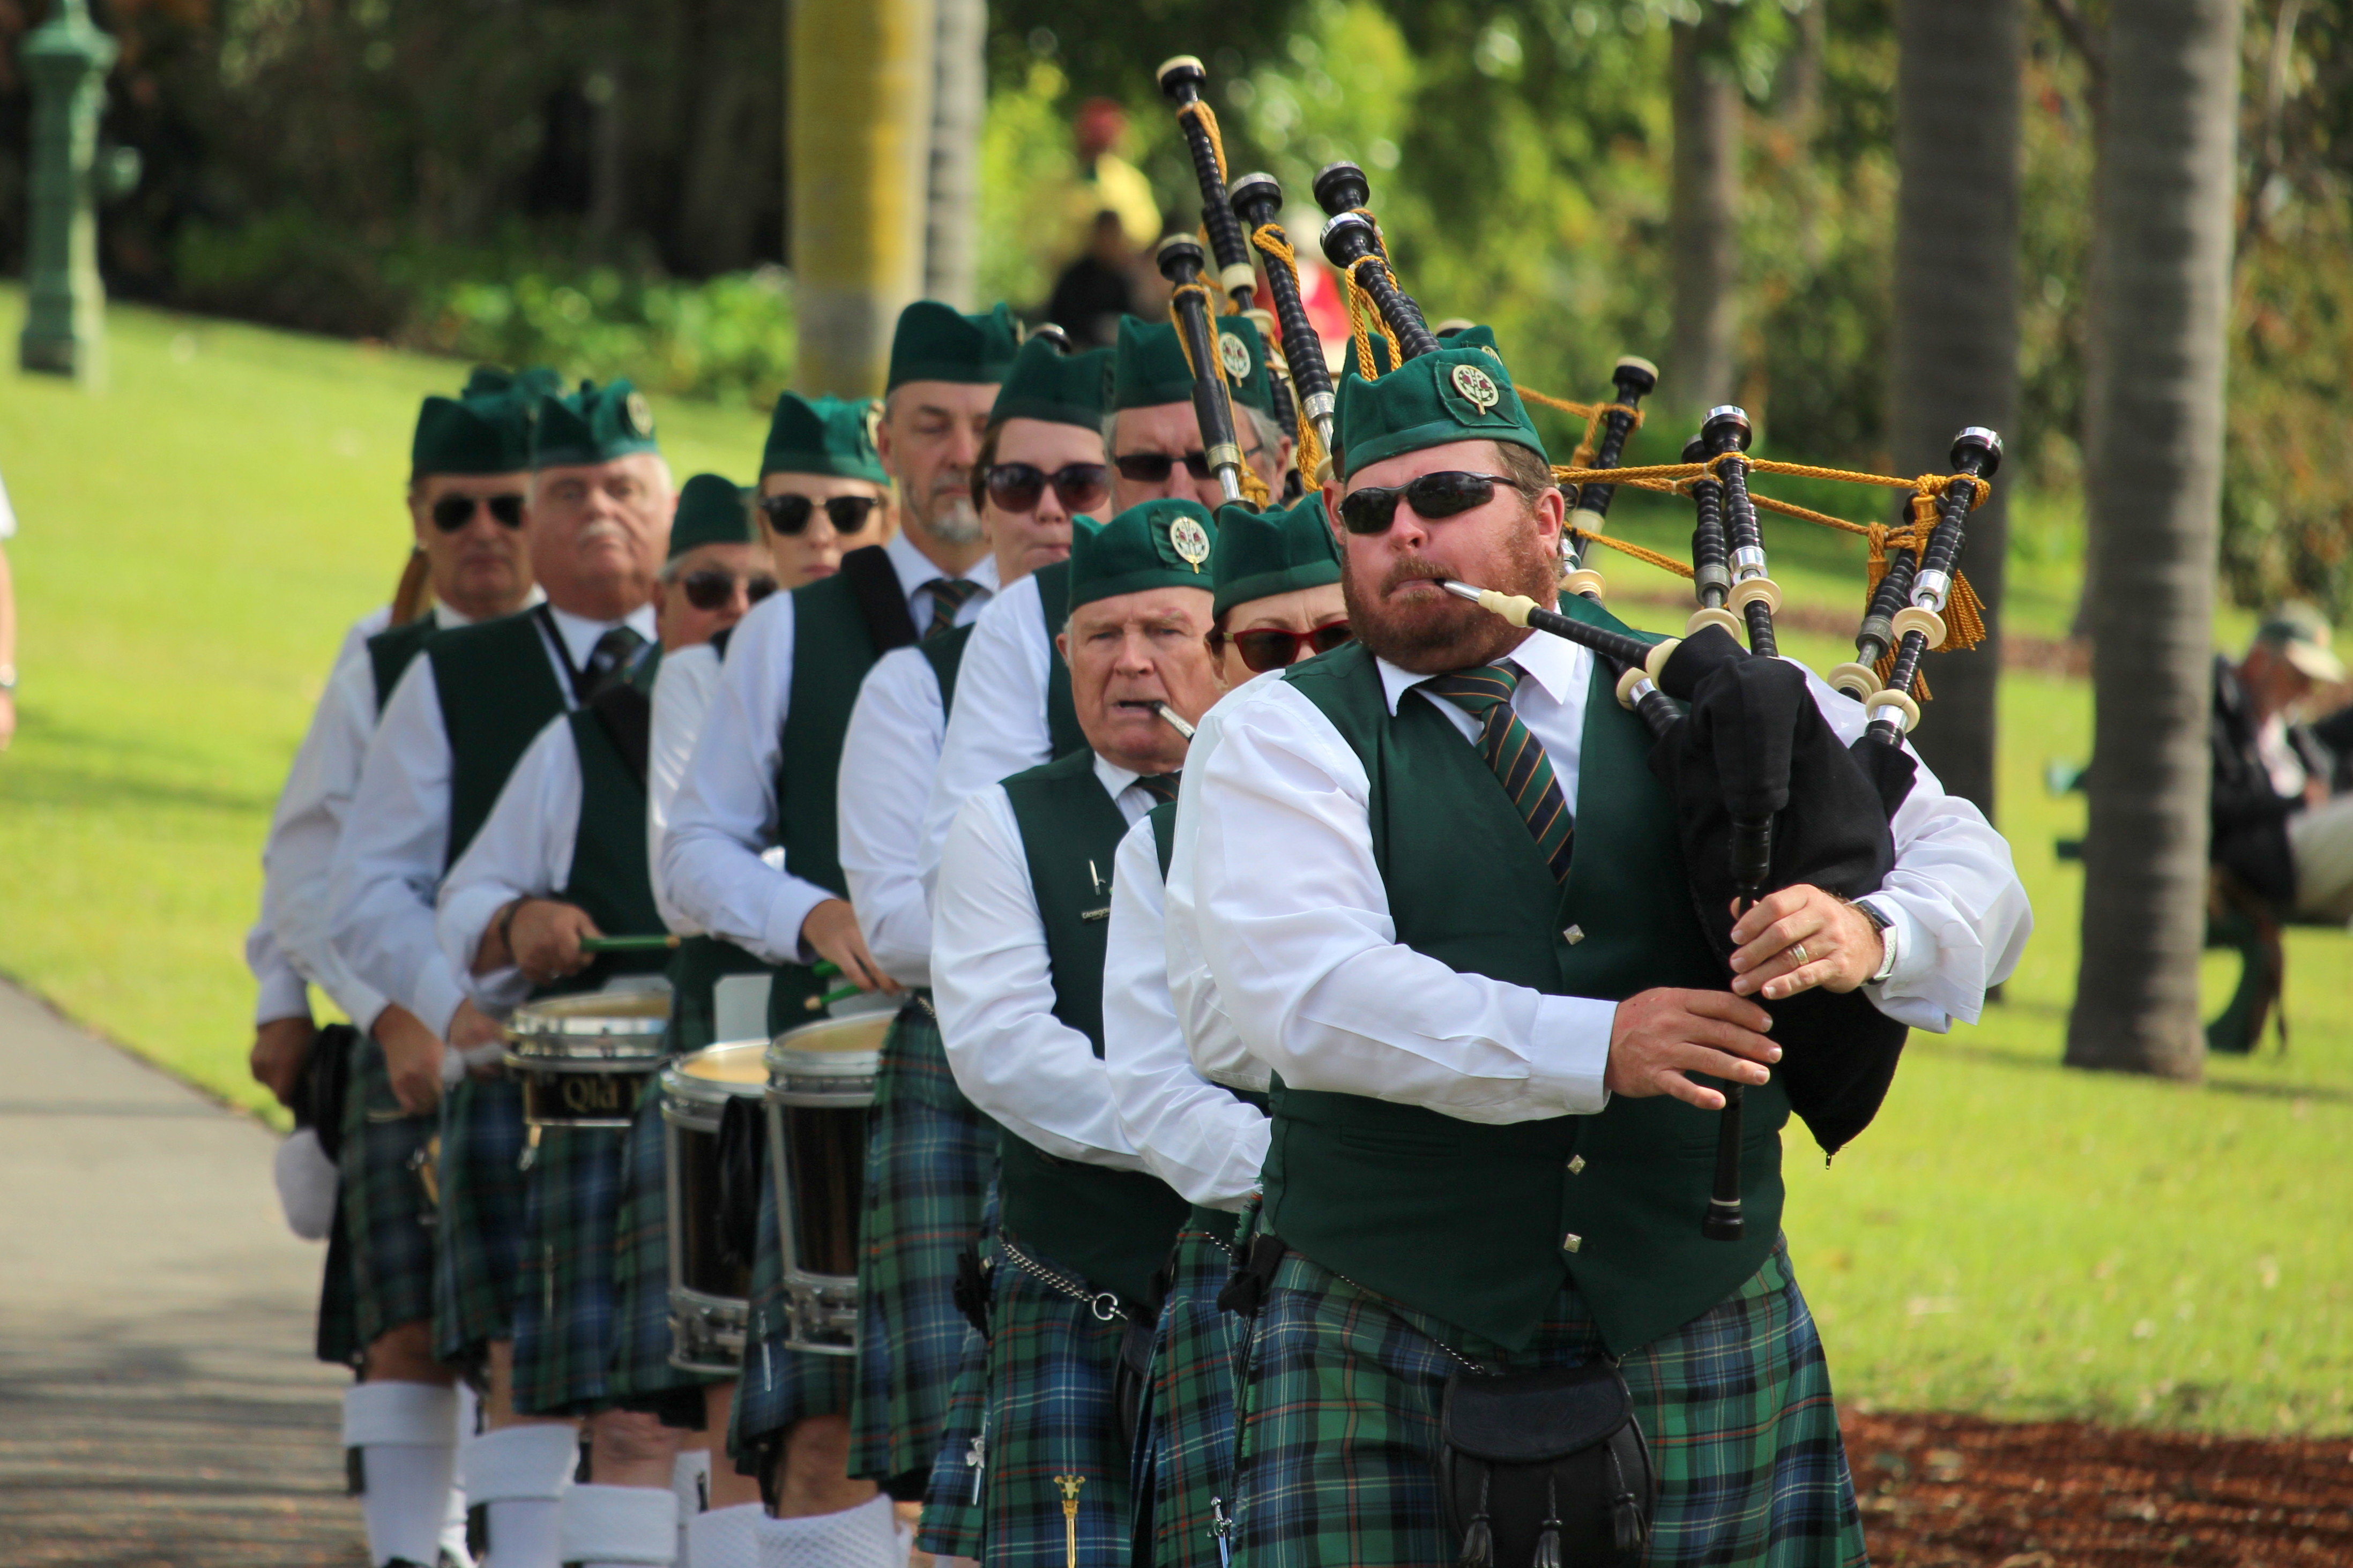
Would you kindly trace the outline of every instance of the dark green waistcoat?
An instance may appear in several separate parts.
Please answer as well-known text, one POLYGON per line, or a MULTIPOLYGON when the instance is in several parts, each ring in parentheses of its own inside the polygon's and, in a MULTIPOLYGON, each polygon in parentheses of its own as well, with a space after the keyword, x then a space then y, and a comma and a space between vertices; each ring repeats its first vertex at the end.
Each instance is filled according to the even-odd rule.
MULTIPOLYGON (((646 840, 646 788, 640 775, 629 765, 601 719, 592 711, 579 710, 567 717, 582 777, 582 804, 566 886, 550 896, 585 909, 601 931, 610 934, 645 934, 663 931, 650 885, 646 840)), ((604 953, 585 970, 535 991, 535 997, 595 991, 618 973, 659 973, 670 961, 667 952, 604 953)))
POLYGON ((534 613, 524 612, 438 633, 424 645, 438 698, 451 756, 448 851, 445 868, 455 863, 491 809, 512 770, 540 731, 567 708, 534 613))
MULTIPOLYGON (((1754 1272, 1776 1241, 1782 1206, 1778 1131, 1789 1113, 1778 1081, 1746 1095, 1744 1197, 1747 1238, 1734 1245, 1703 1238, 1719 1117, 1670 1098, 1613 1098, 1603 1113, 1491 1126, 1367 1097, 1288 1089, 1277 1079, 1265 1185, 1267 1226, 1307 1256, 1361 1284, 1514 1348, 1526 1344, 1567 1279, 1575 1281, 1613 1352, 1641 1346, 1718 1303, 1754 1272)), ((1651 739, 1641 720, 1616 702, 1610 675, 1596 662, 1582 731, 1571 876, 1556 888, 1522 818, 1477 751, 1425 695, 1407 694, 1391 718, 1373 657, 1353 644, 1287 674, 1358 753, 1370 783, 1369 827, 1400 942, 1452 967, 1551 994, 1618 1001, 1656 986, 1722 989, 1725 977, 1694 918, 1671 798, 1644 764, 1651 739)), ((1620 628, 1603 611, 1571 598, 1568 614, 1620 628)))
MULTIPOLYGON (((1078 726, 1071 697, 1069 672, 1055 645, 1067 616, 1068 562, 1052 563, 1033 574, 1038 584, 1043 636, 1048 649, 1049 677, 1045 706, 1052 756, 1058 757, 1086 746, 1083 731, 1078 726)), ((952 713, 955 685, 961 663, 976 623, 968 623, 921 644, 923 655, 932 666, 940 689, 943 711, 952 713)))
POLYGON ((955 685, 961 663, 976 622, 970 622, 955 627, 919 645, 921 655, 932 667, 939 690, 943 714, 952 713, 955 685))
MULTIPOLYGON (((1005 781, 1045 932, 1059 1021, 1087 1037, 1097 1058, 1103 1055, 1103 987, 1111 872, 1128 824, 1094 773, 1092 751, 1082 749, 1005 781)), ((1189 1205, 1155 1176, 1055 1158, 1007 1131, 1000 1135, 999 1203, 1002 1227, 1024 1250, 1080 1275, 1095 1289, 1113 1290, 1129 1303, 1149 1300, 1151 1277, 1166 1261, 1189 1205)))
POLYGON ((365 645, 373 677, 376 710, 379 715, 408 666, 439 627, 430 610, 409 622, 383 631, 368 638, 365 645))

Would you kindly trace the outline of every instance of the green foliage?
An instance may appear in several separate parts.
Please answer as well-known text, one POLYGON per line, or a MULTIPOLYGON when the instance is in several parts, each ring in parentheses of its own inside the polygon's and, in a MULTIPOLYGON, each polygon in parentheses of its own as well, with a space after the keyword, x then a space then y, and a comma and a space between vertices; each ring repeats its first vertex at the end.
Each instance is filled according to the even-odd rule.
POLYGON ((1053 285, 1049 249, 1040 239, 1058 235, 1063 216, 1054 196, 1077 176, 1076 159, 1062 100, 1068 84, 1063 73, 1046 58, 1031 58, 1015 81, 1001 82, 990 95, 981 149, 978 285, 982 300, 1005 300, 1026 305, 1046 300, 1053 285))

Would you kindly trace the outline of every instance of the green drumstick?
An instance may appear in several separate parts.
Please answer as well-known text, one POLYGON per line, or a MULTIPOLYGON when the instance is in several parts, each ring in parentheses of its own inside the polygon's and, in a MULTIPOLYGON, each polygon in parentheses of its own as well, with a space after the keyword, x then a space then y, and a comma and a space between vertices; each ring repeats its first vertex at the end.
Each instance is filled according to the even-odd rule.
POLYGON ((844 1001, 861 994, 860 988, 853 984, 840 986, 818 995, 807 998, 804 1005, 809 1012, 818 1012, 835 1003, 844 1001))
POLYGON ((813 977, 823 979, 839 975, 842 972, 839 966, 828 961, 821 960, 809 967, 809 972, 813 977))
POLYGON ((674 934, 656 935, 628 935, 586 936, 580 939, 580 950, 585 953, 649 952, 674 949, 680 944, 680 938, 674 934))

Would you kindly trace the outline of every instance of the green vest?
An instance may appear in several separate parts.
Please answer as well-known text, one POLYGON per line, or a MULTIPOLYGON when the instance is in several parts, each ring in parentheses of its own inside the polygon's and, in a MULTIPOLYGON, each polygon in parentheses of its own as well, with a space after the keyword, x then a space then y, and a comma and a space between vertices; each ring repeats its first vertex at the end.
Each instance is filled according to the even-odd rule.
POLYGON ((961 663, 976 622, 968 622, 918 645, 922 656, 932 668, 939 690, 943 714, 952 713, 955 684, 961 663))
POLYGON ((524 612, 445 631, 427 638, 424 647, 436 685, 451 759, 447 867, 455 863, 491 811, 511 772, 536 735, 568 706, 533 611, 524 612))
MULTIPOLYGON (((1087 1037, 1096 1057, 1103 1056, 1103 990, 1111 870, 1128 824, 1094 773, 1092 750, 1082 750, 1005 780, 1045 932, 1058 1021, 1087 1037)), ((1007 1131, 1000 1135, 999 1205, 1001 1227, 1026 1253, 1078 1274, 1094 1289, 1113 1290, 1127 1303, 1149 1300, 1151 1277, 1166 1263, 1189 1205, 1155 1176, 1056 1158, 1007 1131)))
POLYGON ((368 638, 365 645, 372 669, 376 709, 379 715, 389 700, 401 675, 438 628, 436 619, 429 610, 409 622, 383 631, 368 638))
MULTIPOLYGON (((1032 574, 1039 589, 1043 634, 1048 652, 1049 671, 1046 707, 1051 756, 1058 757, 1086 746, 1085 737, 1077 721, 1071 696, 1069 671, 1055 645, 1067 616, 1068 563, 1054 563, 1032 574)), ((952 713, 955 683, 975 623, 967 623, 920 645, 923 657, 931 664, 939 686, 944 712, 952 713)))
MULTIPOLYGON (((583 907, 604 933, 649 934, 663 930, 651 889, 646 842, 646 788, 596 712, 581 710, 566 716, 582 777, 582 803, 566 886, 550 896, 583 907)), ((667 952, 602 953, 586 969, 535 990, 535 997, 600 990, 614 974, 661 972, 670 961, 667 952)))
MULTIPOLYGON (((1573 1281, 1614 1353, 1647 1343, 1722 1301, 1759 1267, 1778 1237, 1783 1201, 1778 1132, 1789 1111, 1778 1081, 1746 1093, 1743 1242, 1711 1242, 1700 1233, 1712 1186, 1718 1116, 1669 1097, 1613 1098, 1603 1113, 1490 1126, 1371 1097, 1291 1089, 1275 1080, 1264 1224, 1314 1260, 1369 1288, 1515 1349, 1527 1344, 1565 1282, 1573 1281)), ((1408 693, 1392 719, 1374 658, 1358 643, 1293 668, 1285 678, 1326 716, 1362 760, 1370 784, 1369 826, 1399 942, 1453 968, 1548 993, 1616 1001, 1657 986, 1723 989, 1725 978, 1693 913, 1672 798, 1645 766, 1651 739, 1641 720, 1616 702, 1610 673, 1596 660, 1582 731, 1572 866, 1566 887, 1556 887, 1521 816, 1482 757, 1426 695, 1408 693)), ((1620 624, 1584 600, 1567 599, 1567 614, 1623 631, 1620 624)))

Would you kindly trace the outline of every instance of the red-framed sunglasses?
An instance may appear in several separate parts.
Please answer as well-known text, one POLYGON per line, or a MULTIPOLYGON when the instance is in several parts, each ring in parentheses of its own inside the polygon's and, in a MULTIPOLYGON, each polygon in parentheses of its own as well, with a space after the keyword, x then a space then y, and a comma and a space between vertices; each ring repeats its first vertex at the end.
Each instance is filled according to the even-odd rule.
POLYGON ((1260 673, 1289 667, 1303 658, 1325 653, 1352 640, 1353 632, 1345 619, 1327 623, 1303 634, 1279 628, 1257 628, 1236 633, 1211 631, 1213 647, 1230 640, 1250 669, 1260 673))

